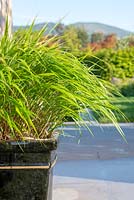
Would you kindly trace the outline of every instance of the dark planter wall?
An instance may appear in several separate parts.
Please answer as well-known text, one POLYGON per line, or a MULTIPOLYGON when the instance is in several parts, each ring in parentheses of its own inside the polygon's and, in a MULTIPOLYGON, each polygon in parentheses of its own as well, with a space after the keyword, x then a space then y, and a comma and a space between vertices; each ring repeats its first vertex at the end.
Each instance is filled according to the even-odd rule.
POLYGON ((50 183, 51 178, 52 174, 51 163, 53 162, 55 155, 55 150, 57 146, 57 141, 54 139, 50 140, 44 141, 42 143, 38 142, 26 142, 25 144, 21 144, 21 148, 22 147, 24 152, 23 153, 18 144, 14 143, 10 143, 0 144, 0 168, 1 166, 0 173, 0 200, 51 200, 52 187, 50 183), (44 167, 44 166, 49 169, 9 169, 11 170, 1 168, 5 166, 5 167, 16 166, 26 167, 35 166, 44 167))

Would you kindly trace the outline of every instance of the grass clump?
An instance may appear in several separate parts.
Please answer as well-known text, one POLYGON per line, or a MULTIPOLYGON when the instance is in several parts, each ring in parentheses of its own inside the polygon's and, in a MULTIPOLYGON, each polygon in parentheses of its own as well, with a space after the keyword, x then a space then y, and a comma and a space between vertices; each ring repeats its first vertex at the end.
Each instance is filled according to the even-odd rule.
POLYGON ((61 50, 55 45, 48 47, 49 39, 42 43, 41 40, 44 29, 39 32, 33 33, 32 26, 27 30, 18 30, 10 40, 6 31, 0 42, 0 140, 22 140, 26 137, 41 138, 48 138, 52 136, 56 127, 62 124, 67 116, 72 117, 76 123, 81 120, 78 112, 83 112, 86 107, 87 107, 97 113, 100 113, 108 118, 116 126, 120 133, 124 136, 117 123, 113 110, 118 110, 114 105, 109 102, 113 95, 108 91, 106 86, 88 69, 78 61, 78 59, 71 54, 61 50))

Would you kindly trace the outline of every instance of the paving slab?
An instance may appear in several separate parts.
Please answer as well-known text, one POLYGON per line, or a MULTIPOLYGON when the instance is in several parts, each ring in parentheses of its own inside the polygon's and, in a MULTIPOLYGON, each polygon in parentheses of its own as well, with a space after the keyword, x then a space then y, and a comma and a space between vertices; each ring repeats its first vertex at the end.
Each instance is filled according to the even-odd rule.
POLYGON ((117 182, 98 180, 91 180, 79 178, 65 177, 58 176, 54 176, 54 181, 53 196, 53 200, 132 200, 134 197, 134 184, 128 183, 117 182))
POLYGON ((60 136, 58 151, 58 161, 55 167, 54 172, 54 181, 53 196, 53 200, 134 200, 134 124, 120 124, 126 136, 128 143, 126 143, 117 131, 114 126, 109 124, 105 124, 100 127, 100 125, 89 125, 94 134, 94 138, 84 127, 81 128, 82 138, 79 134, 79 129, 75 127, 73 123, 71 124, 65 124, 64 133, 67 137, 60 136), (77 143, 80 138, 80 144, 77 143))

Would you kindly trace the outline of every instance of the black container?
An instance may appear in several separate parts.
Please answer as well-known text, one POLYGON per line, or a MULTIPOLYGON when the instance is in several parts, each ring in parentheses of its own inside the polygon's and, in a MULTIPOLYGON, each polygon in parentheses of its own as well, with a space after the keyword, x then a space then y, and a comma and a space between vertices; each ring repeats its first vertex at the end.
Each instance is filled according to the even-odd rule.
POLYGON ((34 141, 36 140, 31 141, 19 142, 20 143, 12 142, 0 143, 0 200, 52 200, 52 168, 55 163, 56 159, 56 153, 55 151, 57 147, 57 140, 54 138, 46 140, 40 141, 34 141))

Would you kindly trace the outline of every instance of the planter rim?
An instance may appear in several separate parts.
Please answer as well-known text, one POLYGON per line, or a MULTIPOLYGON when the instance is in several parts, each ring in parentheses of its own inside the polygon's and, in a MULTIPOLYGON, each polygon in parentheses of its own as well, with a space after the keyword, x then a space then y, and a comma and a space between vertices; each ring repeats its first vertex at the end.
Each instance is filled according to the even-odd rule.
POLYGON ((51 138, 45 139, 36 139, 28 137, 21 141, 1 141, 0 144, 0 152, 7 153, 5 152, 15 153, 20 152, 33 153, 37 153, 48 152, 54 150, 56 150, 57 146, 58 138, 58 134, 54 134, 51 138))

